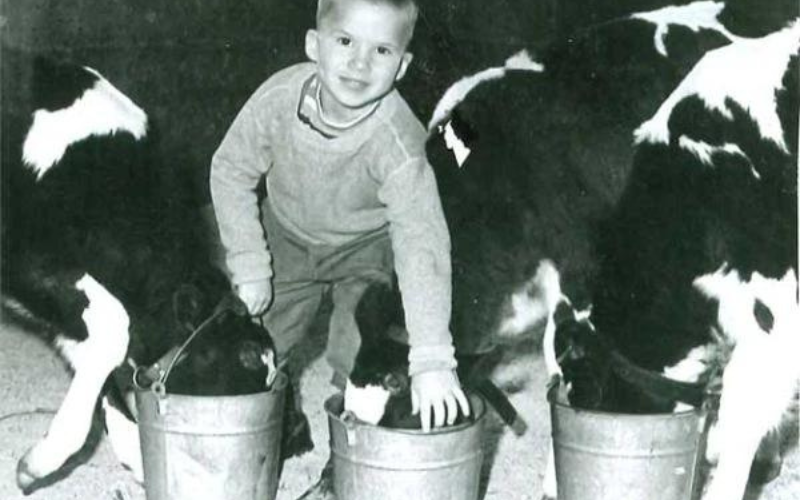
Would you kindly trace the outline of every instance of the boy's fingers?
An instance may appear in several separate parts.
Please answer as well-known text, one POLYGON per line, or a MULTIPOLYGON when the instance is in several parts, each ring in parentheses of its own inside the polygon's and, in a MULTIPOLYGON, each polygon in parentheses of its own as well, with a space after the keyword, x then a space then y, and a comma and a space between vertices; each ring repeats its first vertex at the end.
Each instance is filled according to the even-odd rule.
POLYGON ((469 402, 463 390, 459 389, 454 391, 455 397, 460 407, 462 412, 465 417, 469 416, 471 412, 469 402))
POLYGON ((456 401, 455 397, 452 393, 445 396, 445 401, 447 412, 447 425, 453 425, 455 421, 458 414, 458 404, 456 401))
POLYGON ((445 407, 445 403, 443 399, 439 399, 433 403, 434 419, 434 425, 436 428, 444 426, 445 421, 445 415, 446 411, 445 407))
POLYGON ((426 432, 430 431, 430 418, 431 406, 428 404, 422 404, 420 410, 421 426, 423 431, 426 432))

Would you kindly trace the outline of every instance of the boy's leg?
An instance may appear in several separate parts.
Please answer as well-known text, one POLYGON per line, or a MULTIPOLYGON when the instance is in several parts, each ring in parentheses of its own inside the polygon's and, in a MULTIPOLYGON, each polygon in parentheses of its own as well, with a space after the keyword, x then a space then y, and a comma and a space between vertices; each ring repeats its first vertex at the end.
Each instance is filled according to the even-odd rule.
POLYGON ((273 290, 274 298, 272 304, 262 317, 263 323, 273 339, 278 357, 280 361, 287 359, 290 355, 294 346, 305 337, 319 310, 324 290, 324 285, 313 282, 299 282, 287 283, 275 282, 273 290))

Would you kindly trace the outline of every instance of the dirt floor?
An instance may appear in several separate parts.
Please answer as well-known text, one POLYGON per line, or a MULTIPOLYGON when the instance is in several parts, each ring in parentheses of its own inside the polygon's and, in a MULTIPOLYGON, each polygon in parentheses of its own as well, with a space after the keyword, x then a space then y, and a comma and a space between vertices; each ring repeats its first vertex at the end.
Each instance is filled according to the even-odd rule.
MULTIPOLYGON (((45 431, 68 386, 69 374, 60 360, 51 349, 19 327, 5 323, 0 325, 0 469, 0 500, 61 500, 74 499, 145 500, 144 490, 117 462, 107 440, 98 427, 89 443, 75 459, 64 476, 25 498, 14 484, 16 462, 45 431)), ((484 443, 485 459, 481 484, 481 499, 486 500, 527 500, 540 498, 550 424, 544 393, 545 382, 543 364, 539 356, 534 353, 521 357, 516 365, 501 377, 508 386, 517 386, 510 399, 528 423, 528 431, 519 438, 502 425, 494 413, 489 412, 484 443)), ((319 357, 321 346, 319 342, 309 342, 303 349, 303 359, 298 363, 307 365, 302 377, 302 395, 312 426, 316 450, 287 462, 279 487, 278 500, 293 500, 315 481, 328 456, 327 423, 321 404, 334 391, 328 383, 330 371, 319 357)), ((797 411, 786 422, 787 434, 785 445, 787 455, 781 476, 761 490, 751 489, 746 500, 795 500, 800 497, 800 453, 797 446, 797 411)))

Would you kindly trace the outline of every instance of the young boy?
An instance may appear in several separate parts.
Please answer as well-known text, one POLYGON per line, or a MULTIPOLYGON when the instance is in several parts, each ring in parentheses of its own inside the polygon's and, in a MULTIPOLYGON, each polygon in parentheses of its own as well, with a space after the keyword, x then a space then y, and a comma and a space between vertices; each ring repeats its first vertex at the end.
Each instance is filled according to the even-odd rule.
POLYGON ((397 274, 406 316, 410 347, 409 359, 414 412, 419 412, 423 429, 454 422, 459 409, 468 414, 468 405, 454 370, 456 365, 449 326, 451 302, 450 242, 433 174, 425 157, 423 128, 394 86, 404 75, 413 56, 407 51, 418 12, 413 0, 319 0, 316 27, 306 33, 305 48, 310 61, 277 72, 262 85, 242 108, 212 160, 210 182, 212 197, 229 270, 238 293, 252 315, 262 315, 279 351, 285 356, 310 327, 324 293, 329 290, 333 301, 326 356, 341 389, 350 371, 360 340, 353 314, 362 292, 374 280, 390 281, 393 268, 397 274), (259 209, 256 186, 265 175, 267 191, 259 209))

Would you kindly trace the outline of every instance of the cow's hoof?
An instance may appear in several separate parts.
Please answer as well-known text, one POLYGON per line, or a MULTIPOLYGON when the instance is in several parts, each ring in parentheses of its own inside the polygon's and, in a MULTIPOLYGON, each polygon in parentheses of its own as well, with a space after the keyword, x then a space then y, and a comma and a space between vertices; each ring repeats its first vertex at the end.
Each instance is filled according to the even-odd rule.
POLYGON ((28 466, 27 455, 18 462, 16 474, 16 482, 19 489, 26 495, 30 494, 35 488, 35 482, 40 478, 32 472, 28 466))
POLYGON ((311 436, 310 427, 306 416, 301 413, 296 413, 290 416, 285 416, 283 435, 282 452, 282 459, 286 459, 302 455, 314 449, 313 440, 311 436))
POLYGON ((333 490, 333 465, 332 460, 328 460, 320 475, 319 480, 310 488, 300 496, 297 500, 337 500, 333 490))

